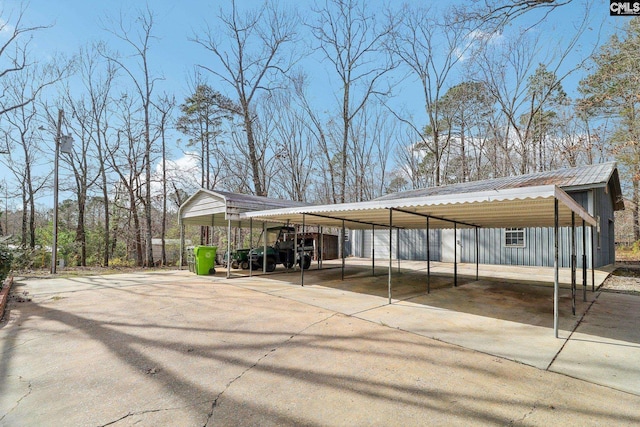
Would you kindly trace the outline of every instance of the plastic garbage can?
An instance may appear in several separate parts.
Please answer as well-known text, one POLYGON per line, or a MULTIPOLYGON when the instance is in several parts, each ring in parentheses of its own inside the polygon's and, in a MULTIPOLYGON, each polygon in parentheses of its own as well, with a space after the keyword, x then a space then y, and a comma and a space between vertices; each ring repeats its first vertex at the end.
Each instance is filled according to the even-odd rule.
POLYGON ((196 275, 204 275, 215 274, 215 263, 217 247, 213 246, 195 246, 194 249, 195 265, 196 275))

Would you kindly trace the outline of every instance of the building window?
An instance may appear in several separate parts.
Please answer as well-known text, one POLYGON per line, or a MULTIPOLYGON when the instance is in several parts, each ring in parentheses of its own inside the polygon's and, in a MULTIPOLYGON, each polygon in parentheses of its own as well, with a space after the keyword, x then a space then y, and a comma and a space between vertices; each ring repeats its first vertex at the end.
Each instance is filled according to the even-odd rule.
POLYGON ((524 228, 505 228, 505 232, 504 234, 505 238, 504 243, 506 247, 525 247, 525 237, 524 228))

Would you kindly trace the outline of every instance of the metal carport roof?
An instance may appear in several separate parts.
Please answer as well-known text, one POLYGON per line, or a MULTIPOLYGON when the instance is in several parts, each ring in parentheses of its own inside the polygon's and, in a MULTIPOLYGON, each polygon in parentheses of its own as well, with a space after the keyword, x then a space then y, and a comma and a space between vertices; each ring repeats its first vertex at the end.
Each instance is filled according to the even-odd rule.
POLYGON ((596 221, 589 213, 564 191, 555 185, 541 186, 452 194, 350 203, 295 207, 241 213, 239 218, 297 223, 311 225, 341 227, 343 219, 347 228, 354 229, 370 228, 373 226, 415 229, 425 228, 425 217, 430 216, 430 228, 452 228, 453 221, 461 227, 499 228, 504 227, 554 227, 554 202, 558 201, 559 214, 558 219, 560 226, 570 226, 572 222, 572 213, 589 225, 595 225, 596 221), (390 224, 389 210, 393 210, 392 224, 390 224))
POLYGON ((275 199, 259 196, 240 194, 217 190, 200 189, 185 201, 179 208, 179 218, 182 225, 219 226, 225 227, 229 225, 229 219, 234 227, 243 226, 239 214, 249 211, 306 206, 302 203, 279 199, 275 199))

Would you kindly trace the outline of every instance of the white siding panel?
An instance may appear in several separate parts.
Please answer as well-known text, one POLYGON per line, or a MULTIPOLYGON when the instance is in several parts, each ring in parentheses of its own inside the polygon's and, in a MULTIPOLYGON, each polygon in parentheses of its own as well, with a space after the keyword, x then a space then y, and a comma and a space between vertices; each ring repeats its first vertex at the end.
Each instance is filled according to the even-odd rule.
POLYGON ((215 198, 210 195, 203 193, 196 196, 182 212, 184 218, 196 217, 205 214, 210 214, 225 213, 226 209, 224 200, 215 198))

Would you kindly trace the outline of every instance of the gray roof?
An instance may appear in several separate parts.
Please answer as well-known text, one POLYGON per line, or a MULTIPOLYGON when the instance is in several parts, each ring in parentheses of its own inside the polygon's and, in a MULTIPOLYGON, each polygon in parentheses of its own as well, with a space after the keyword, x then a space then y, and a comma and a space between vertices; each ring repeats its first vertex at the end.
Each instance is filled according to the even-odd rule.
POLYGON ((239 223, 238 215, 243 212, 263 210, 300 207, 306 204, 289 200, 275 199, 260 196, 241 194, 218 190, 209 190, 202 188, 195 193, 180 206, 179 217, 183 224, 211 226, 227 226, 230 220, 234 226, 242 226, 241 220, 239 223))
POLYGON ((381 201, 430 196, 459 194, 483 191, 529 187, 545 185, 555 185, 567 191, 604 187, 609 183, 616 210, 623 209, 621 190, 616 163, 611 161, 606 163, 597 164, 515 176, 489 179, 406 191, 389 194, 376 199, 381 201))
POLYGON ((306 206, 306 203, 282 199, 276 199, 260 196, 236 193, 214 189, 209 192, 224 197, 228 206, 232 206, 240 208, 244 210, 249 209, 253 210, 255 208, 263 209, 306 206))

